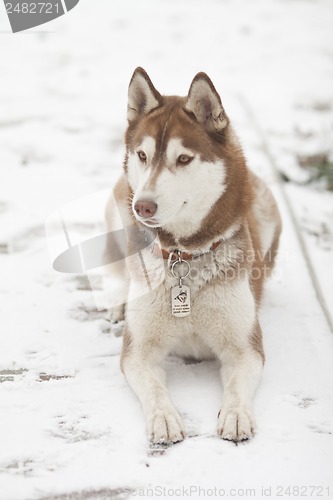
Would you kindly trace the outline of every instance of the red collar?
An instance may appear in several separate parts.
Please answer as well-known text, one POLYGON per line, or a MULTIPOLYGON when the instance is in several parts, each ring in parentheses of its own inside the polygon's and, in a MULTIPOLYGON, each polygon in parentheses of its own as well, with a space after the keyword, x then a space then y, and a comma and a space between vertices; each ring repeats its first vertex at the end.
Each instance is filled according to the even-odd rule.
MULTIPOLYGON (((173 254, 177 257, 178 251, 177 249, 173 250, 167 250, 162 248, 155 242, 152 248, 152 254, 156 257, 163 257, 164 260, 172 260, 173 254)), ((185 252, 181 252, 181 256, 182 260, 191 260, 197 258, 201 256, 206 252, 199 254, 193 254, 185 252)), ((213 251, 220 245, 221 241, 220 241, 213 243, 209 250, 209 251, 213 251)))

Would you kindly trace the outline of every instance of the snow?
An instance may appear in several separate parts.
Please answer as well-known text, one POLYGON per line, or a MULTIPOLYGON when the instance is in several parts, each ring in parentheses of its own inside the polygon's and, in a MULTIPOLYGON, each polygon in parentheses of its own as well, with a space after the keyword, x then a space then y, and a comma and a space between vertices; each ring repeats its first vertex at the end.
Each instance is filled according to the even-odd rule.
POLYGON ((332 155, 333 2, 329 0, 206 0, 82 1, 70 12, 49 24, 23 33, 11 34, 4 7, 0 6, 0 41, 1 45, 0 188, 0 500, 87 499, 158 497, 160 490, 149 492, 147 488, 167 488, 166 496, 176 496, 175 489, 192 486, 191 498, 207 497, 215 487, 231 497, 235 488, 239 496, 264 496, 278 496, 299 496, 293 487, 305 487, 308 494, 332 496, 333 382, 332 371, 333 337, 319 304, 283 193, 287 196, 294 211, 327 304, 332 312, 333 194, 302 184, 307 178, 295 159, 298 154, 325 151, 332 155), (97 307, 96 293, 106 282, 100 271, 80 276, 53 272, 52 261, 59 248, 52 239, 47 241, 44 230, 63 206, 74 242, 100 234, 102 213, 98 202, 114 182, 122 167, 127 85, 133 71, 138 64, 144 67, 161 93, 185 94, 196 71, 206 71, 214 82, 244 146, 250 166, 270 184, 278 200, 284 223, 279 263, 272 280, 267 284, 261 319, 267 361, 255 400, 258 434, 251 442, 236 446, 215 437, 216 416, 223 396, 216 363, 185 364, 176 358, 165 361, 171 395, 191 434, 186 441, 165 450, 148 447, 142 410, 119 370, 121 338, 109 333, 105 313, 97 307), (301 184, 279 185, 273 165, 301 184))

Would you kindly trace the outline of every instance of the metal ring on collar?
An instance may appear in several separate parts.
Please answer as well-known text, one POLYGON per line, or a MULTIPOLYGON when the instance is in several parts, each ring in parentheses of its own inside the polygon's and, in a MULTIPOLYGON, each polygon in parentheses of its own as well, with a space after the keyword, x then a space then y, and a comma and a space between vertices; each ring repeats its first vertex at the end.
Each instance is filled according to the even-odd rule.
POLYGON ((178 260, 174 262, 171 267, 171 272, 174 277, 178 279, 185 279, 190 273, 190 265, 188 261, 184 260, 178 260), (186 274, 182 276, 178 276, 176 275, 174 270, 175 266, 183 263, 188 266, 188 268, 186 274))

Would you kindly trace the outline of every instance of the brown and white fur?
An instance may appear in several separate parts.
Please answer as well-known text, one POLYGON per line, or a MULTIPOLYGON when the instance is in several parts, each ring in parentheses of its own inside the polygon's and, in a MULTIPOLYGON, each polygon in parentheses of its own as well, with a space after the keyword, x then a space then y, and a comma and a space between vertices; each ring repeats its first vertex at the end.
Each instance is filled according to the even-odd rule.
MULTIPOLYGON (((130 385, 141 401, 147 422, 148 438, 155 443, 178 442, 186 436, 184 423, 169 397, 161 362, 170 353, 197 359, 219 358, 221 365, 221 378, 224 389, 223 401, 218 415, 217 432, 222 438, 236 442, 251 438, 256 430, 252 409, 252 399, 261 375, 264 357, 258 311, 264 280, 273 267, 281 228, 280 216, 271 192, 260 179, 248 170, 242 150, 222 105, 220 97, 208 76, 202 72, 195 76, 186 97, 162 96, 154 87, 146 72, 141 68, 136 68, 129 86, 128 120, 124 174, 116 186, 114 194, 125 225, 137 224, 158 237, 160 246, 167 251, 176 249, 199 257, 190 260, 191 276, 183 281, 191 290, 191 315, 180 318, 172 316, 170 290, 177 282, 170 272, 167 261, 162 262, 164 276, 148 294, 134 256, 122 280, 129 287, 127 300, 121 367, 130 385), (220 242, 217 248, 210 249, 215 242, 220 242)), ((154 284, 162 263, 147 247, 142 253, 149 278, 154 284)), ((115 321, 123 318, 124 309, 121 305, 113 311, 115 321)), ((108 225, 112 231, 112 208, 110 204, 107 208, 108 225)))

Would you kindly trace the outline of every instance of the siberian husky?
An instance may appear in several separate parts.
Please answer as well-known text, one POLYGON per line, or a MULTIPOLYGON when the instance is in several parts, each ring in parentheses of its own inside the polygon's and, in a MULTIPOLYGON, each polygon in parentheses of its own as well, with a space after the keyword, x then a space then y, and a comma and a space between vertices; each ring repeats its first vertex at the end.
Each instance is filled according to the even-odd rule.
MULTIPOLYGON (((125 139, 126 149, 123 175, 113 192, 125 226, 135 226, 142 231, 148 243, 139 253, 145 271, 140 273, 138 257, 132 256, 123 279, 128 304, 113 309, 113 320, 125 319, 121 366, 128 382, 141 401, 147 422, 148 437, 154 443, 173 443, 185 439, 186 431, 182 418, 170 399, 161 365, 164 358, 170 353, 197 360, 216 358, 221 361, 221 379, 224 389, 224 396, 217 419, 217 434, 224 439, 236 442, 250 439, 255 433, 255 422, 252 411, 252 399, 260 377, 264 361, 261 327, 257 318, 264 280, 273 269, 281 228, 279 212, 270 190, 247 167, 243 153, 214 85, 205 73, 195 75, 186 97, 162 96, 155 88, 146 72, 140 67, 135 70, 129 85, 128 102, 128 126, 125 139), (144 285, 149 279, 149 291, 144 285)), ((105 212, 110 230, 114 227, 111 201, 105 212)))

